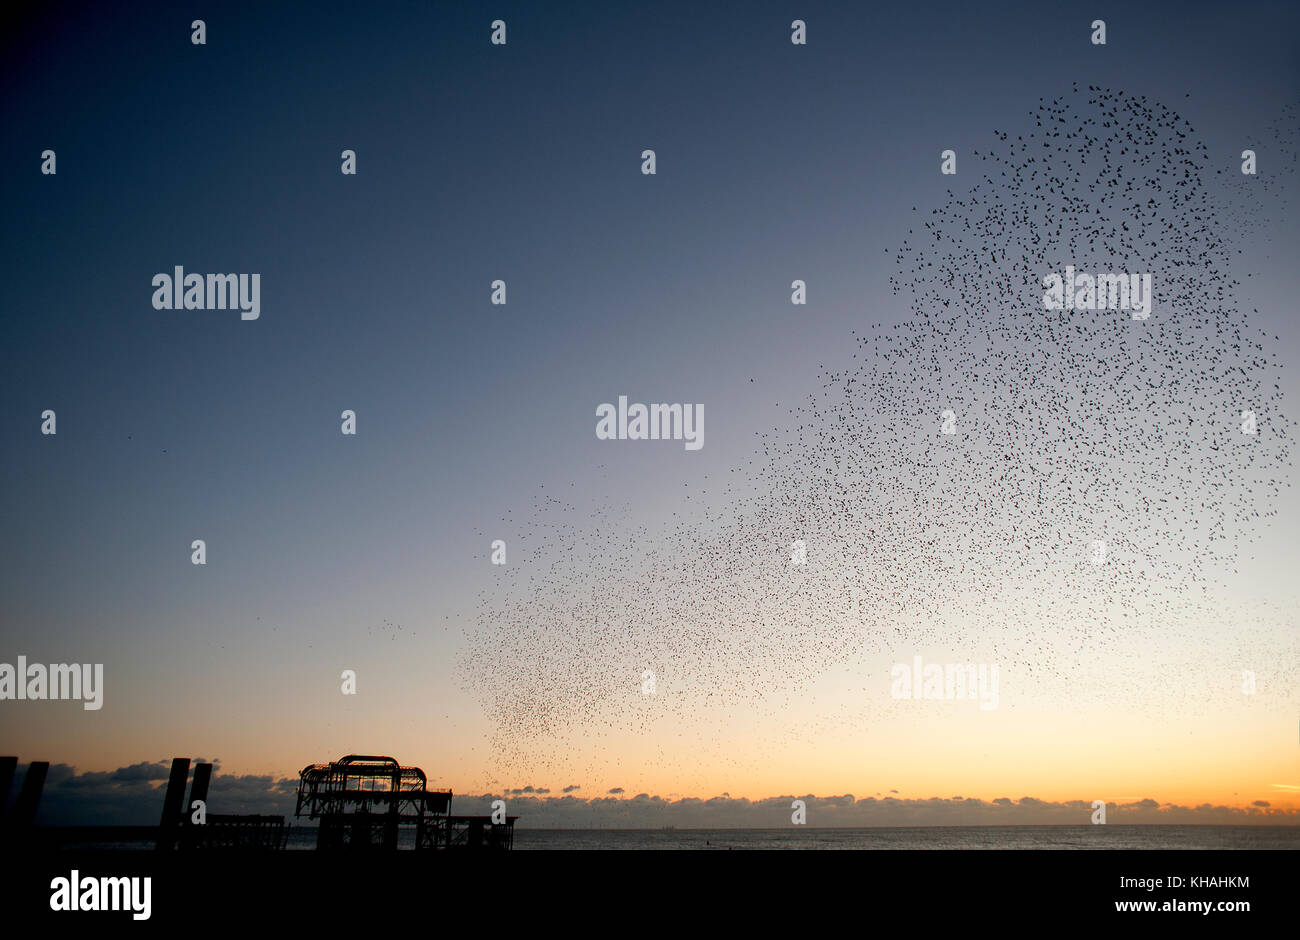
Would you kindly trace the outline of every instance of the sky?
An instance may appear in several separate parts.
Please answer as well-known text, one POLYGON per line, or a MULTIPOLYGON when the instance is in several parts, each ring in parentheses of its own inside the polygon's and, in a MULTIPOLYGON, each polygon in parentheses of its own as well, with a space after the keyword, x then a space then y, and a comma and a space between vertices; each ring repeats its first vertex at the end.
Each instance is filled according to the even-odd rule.
MULTIPOLYGON (((0 751, 102 774, 179 755, 217 755, 225 773, 280 779, 347 753, 390 754, 460 793, 580 786, 587 797, 615 789, 672 799, 798 794, 1165 803, 1299 809, 1296 495, 1287 454, 1246 562, 1221 572, 1211 591, 1121 641, 1081 641, 1066 622, 1037 621, 1026 634, 1073 649, 1068 670, 1043 676, 1024 655, 1002 660, 1000 706, 890 698, 892 664, 996 658, 1026 619, 983 645, 943 642, 945 612, 910 611, 901 641, 800 658, 777 677, 683 652, 684 639, 647 647, 684 655, 649 706, 638 663, 578 640, 561 667, 541 652, 541 629, 501 639, 539 590, 575 596, 619 558, 600 609, 628 604, 627 584, 652 576, 646 553, 688 527, 727 529, 742 503, 721 484, 752 460, 762 438, 849 359, 855 336, 911 324, 916 314, 892 288, 896 253, 923 216, 979 182, 975 153, 1031 129, 1039 102, 1093 83, 1166 103, 1194 126, 1212 167, 1238 173, 1240 150, 1255 145, 1268 191, 1229 273, 1240 282, 1232 313, 1270 336, 1284 409, 1297 400, 1296 214, 1277 211, 1294 193, 1295 138, 1269 136, 1300 89, 1296 7, 1284 3, 1202 4, 928 6, 803 3, 608 5, 317 4, 307 8, 53 5, 4 30, 1 178, 8 310, 0 320, 0 661, 104 663, 104 703, 0 701, 0 751), (597 439, 594 408, 617 399, 705 404, 705 446, 597 439), (154 309, 152 278, 180 264, 188 272, 259 272, 262 313, 154 309), (626 672, 622 693, 555 690, 556 676, 626 672), (602 555, 579 574, 553 562, 557 544, 602 555), (524 730, 503 725, 541 702, 562 712, 524 730), (957 152, 957 176, 939 174, 941 150, 957 152), (494 538, 508 545, 505 571, 489 562, 494 538), (1106 19, 1107 45, 1091 45, 1089 23, 1106 19), (807 281, 808 304, 790 304, 792 279, 807 281), (206 45, 191 44, 190 20, 206 18, 206 45), (807 21, 807 45, 790 44, 793 18, 807 21), (340 694, 342 669, 356 671, 357 695, 340 694), (494 18, 507 22, 507 45, 489 43, 494 18), (357 435, 340 434, 342 410, 356 411, 357 435), (57 412, 57 435, 40 434, 43 410, 57 412), (357 174, 340 174, 342 150, 356 151, 357 174), (57 152, 57 174, 40 174, 44 149, 57 152), (191 564, 192 540, 206 541, 206 565, 191 564), (507 304, 491 303, 493 280, 507 282, 507 304), (1242 695, 1242 670, 1257 674, 1258 691, 1242 695), (656 151, 656 174, 641 173, 644 149, 656 151)), ((968 603, 1029 610, 1035 597, 1010 593, 968 603)), ((850 612, 818 610, 841 630, 850 612)))

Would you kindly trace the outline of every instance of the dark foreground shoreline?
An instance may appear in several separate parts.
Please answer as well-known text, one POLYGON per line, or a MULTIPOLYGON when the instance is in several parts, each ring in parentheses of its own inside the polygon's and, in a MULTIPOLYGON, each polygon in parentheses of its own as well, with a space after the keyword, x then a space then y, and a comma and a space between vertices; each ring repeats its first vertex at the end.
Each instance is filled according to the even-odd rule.
POLYGON ((810 929, 837 908, 863 927, 900 917, 916 925, 1007 925, 1135 920, 1134 930, 1164 924, 1232 930, 1248 924, 1282 923, 1295 916, 1294 873, 1298 856, 1291 851, 1096 851, 1043 850, 897 851, 538 851, 498 853, 414 852, 379 853, 86 851, 22 848, 10 844, 0 864, 6 924, 79 918, 88 925, 120 920, 132 928, 185 925, 215 916, 220 923, 251 915, 260 924, 300 924, 315 913, 348 922, 373 916, 419 918, 433 907, 449 907, 476 917, 505 917, 516 929, 548 924, 604 931, 619 925, 681 926, 688 909, 733 933, 742 924, 810 929), (147 925, 123 911, 50 911, 52 881, 76 870, 79 878, 150 877, 151 911, 147 925), (1159 911, 1165 902, 1247 903, 1250 910, 1159 911), (1156 901, 1154 911, 1117 910, 1117 903, 1156 901), (1160 888, 1131 887, 1160 879, 1160 888))

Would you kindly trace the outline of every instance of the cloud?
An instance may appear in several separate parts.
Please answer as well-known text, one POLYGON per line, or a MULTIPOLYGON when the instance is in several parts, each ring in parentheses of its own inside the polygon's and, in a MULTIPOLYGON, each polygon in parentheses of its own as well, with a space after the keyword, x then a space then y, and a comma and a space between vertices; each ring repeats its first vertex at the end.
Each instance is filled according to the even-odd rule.
MULTIPOLYGON (((851 794, 823 796, 790 794, 754 800, 727 796, 667 798, 642 792, 626 799, 624 787, 614 787, 604 796, 585 798, 571 795, 580 785, 569 785, 562 796, 531 786, 508 790, 510 815, 519 815, 519 828, 659 828, 668 824, 680 828, 783 828, 790 825, 791 804, 796 798, 805 801, 809 828, 966 825, 1087 825, 1092 813, 1091 800, 1053 802, 1025 796, 1015 800, 1002 796, 990 802, 973 798, 900 799, 893 796, 858 799, 851 794)), ((36 818, 40 825, 153 825, 159 821, 169 761, 139 763, 112 770, 79 773, 68 764, 51 764, 36 818)), ((1300 810, 1275 808, 1260 799, 1247 807, 1218 806, 1206 803, 1191 808, 1147 799, 1107 802, 1107 824, 1300 824, 1300 810)), ((294 818, 296 778, 276 778, 270 775, 237 775, 214 772, 208 798, 209 813, 283 815, 289 823, 311 824, 294 818)), ((453 810, 462 815, 489 815, 500 794, 456 795, 453 810)), ((12 806, 27 768, 21 764, 8 798, 12 806)))
MULTIPOLYGON (((1003 796, 990 802, 974 798, 899 799, 894 797, 857 799, 852 796, 789 795, 753 800, 727 797, 667 799, 642 793, 630 799, 619 799, 616 794, 587 799, 571 796, 542 798, 533 795, 510 800, 509 813, 520 817, 519 828, 660 828, 669 824, 679 829, 780 828, 789 827, 792 800, 803 799, 807 808, 807 825, 811 828, 937 826, 1089 825, 1093 811, 1091 799, 1055 802, 1029 797, 1014 800, 1003 796)), ((1123 803, 1107 802, 1107 825, 1174 824, 1257 824, 1300 825, 1300 811, 1253 806, 1242 808, 1205 804, 1196 807, 1162 804, 1152 798, 1123 803)), ((457 812, 465 814, 489 814, 492 795, 478 797, 457 796, 457 812)))
POLYGON ((144 762, 120 768, 112 772, 111 776, 113 780, 125 782, 134 781, 167 780, 170 774, 170 763, 165 761, 160 761, 152 763, 144 762))
MULTIPOLYGON (((39 801, 36 820, 38 825, 157 825, 161 815, 166 782, 170 773, 170 760, 143 762, 107 771, 78 772, 69 764, 51 764, 39 801)), ((293 816, 297 779, 276 779, 269 775, 241 775, 221 774, 214 768, 207 801, 209 812, 220 814, 264 814, 293 816)), ((20 763, 8 796, 8 807, 12 807, 26 774, 28 765, 20 763)), ((193 777, 194 760, 187 779, 187 793, 193 777)))

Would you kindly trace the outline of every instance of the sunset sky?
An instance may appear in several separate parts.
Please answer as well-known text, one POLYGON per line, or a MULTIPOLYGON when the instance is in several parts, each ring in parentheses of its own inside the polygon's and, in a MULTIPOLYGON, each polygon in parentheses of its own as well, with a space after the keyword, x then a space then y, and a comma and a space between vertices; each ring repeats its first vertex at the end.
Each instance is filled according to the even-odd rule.
MULTIPOLYGON (((1084 4, 1008 6, 997 14, 954 2, 918 18, 910 5, 759 4, 614 12, 599 4, 545 14, 534 4, 503 4, 510 43, 494 48, 482 15, 409 3, 363 11, 330 3, 291 13, 225 3, 207 14, 208 45, 189 43, 190 14, 161 4, 39 18, 4 37, 0 170, 7 312, 0 320, 0 661, 104 663, 104 704, 0 701, 0 752, 102 772, 182 754, 220 759, 222 773, 284 776, 348 753, 390 754, 459 794, 522 788, 758 799, 790 793, 1167 802, 1300 810, 1300 499, 1290 479, 1238 562, 1202 593, 1171 596, 1164 626, 1104 640, 1077 624, 1043 622, 1035 628, 1066 671, 1000 656, 1009 633, 981 648, 908 639, 839 651, 810 681, 735 700, 667 674, 659 694, 691 705, 647 709, 637 662, 608 664, 627 673, 626 692, 562 719, 563 729, 498 750, 501 688, 527 699, 529 663, 501 663, 518 681, 466 687, 484 598, 501 600, 489 543, 504 538, 517 576, 545 578, 522 520, 550 494, 584 506, 560 519, 576 544, 601 544, 590 507, 603 500, 629 508, 619 532, 654 531, 675 514, 730 512, 720 481, 751 459, 759 439, 849 358, 853 331, 908 322, 910 310, 890 289, 894 253, 923 215, 977 180, 976 156, 999 132, 1029 133, 1039 101, 1094 82, 1164 102, 1192 122, 1214 165, 1236 174, 1244 147, 1260 148, 1260 175, 1284 179, 1290 209, 1262 217, 1234 268, 1238 309, 1272 338, 1288 421, 1300 399, 1295 156, 1264 145, 1300 88, 1300 9, 1281 3, 1171 4, 1102 12, 1084 4), (597 440, 594 409, 624 393, 642 401, 705 403, 703 450, 597 440), (917 655, 927 662, 999 662, 1000 705, 891 699, 890 668, 917 655), (151 277, 178 264, 193 272, 261 272, 261 314, 152 308, 151 277), (792 16, 808 21, 808 46, 790 46, 792 16), (1089 45, 1088 23, 1108 19, 1108 45, 1089 45), (790 306, 793 277, 808 281, 809 306, 790 306), (939 153, 958 151, 958 176, 939 175, 939 153), (58 151, 58 175, 39 175, 43 149, 58 151), (358 175, 340 175, 339 153, 357 151, 358 175), (642 149, 657 150, 657 176, 640 174, 642 149), (58 412, 58 435, 40 435, 42 410, 58 412), (489 284, 508 281, 508 304, 491 305, 489 284), (339 434, 343 409, 356 410, 357 436, 339 434), (340 694, 341 670, 357 671, 357 695, 340 694), (191 565, 191 540, 206 540, 207 565, 191 565)), ((986 603, 1031 605, 1015 593, 986 603)))

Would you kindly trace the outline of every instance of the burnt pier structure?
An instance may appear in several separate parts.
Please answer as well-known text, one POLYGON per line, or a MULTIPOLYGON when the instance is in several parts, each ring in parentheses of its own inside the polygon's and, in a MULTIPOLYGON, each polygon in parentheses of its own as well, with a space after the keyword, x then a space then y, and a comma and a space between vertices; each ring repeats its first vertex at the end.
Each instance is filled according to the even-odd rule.
POLYGON ((396 850, 408 833, 416 850, 475 849, 509 850, 513 844, 514 816, 456 816, 451 814, 452 791, 428 789, 423 769, 401 765, 388 756, 349 755, 327 764, 313 764, 301 770, 295 815, 319 821, 317 848, 323 850, 396 850))

